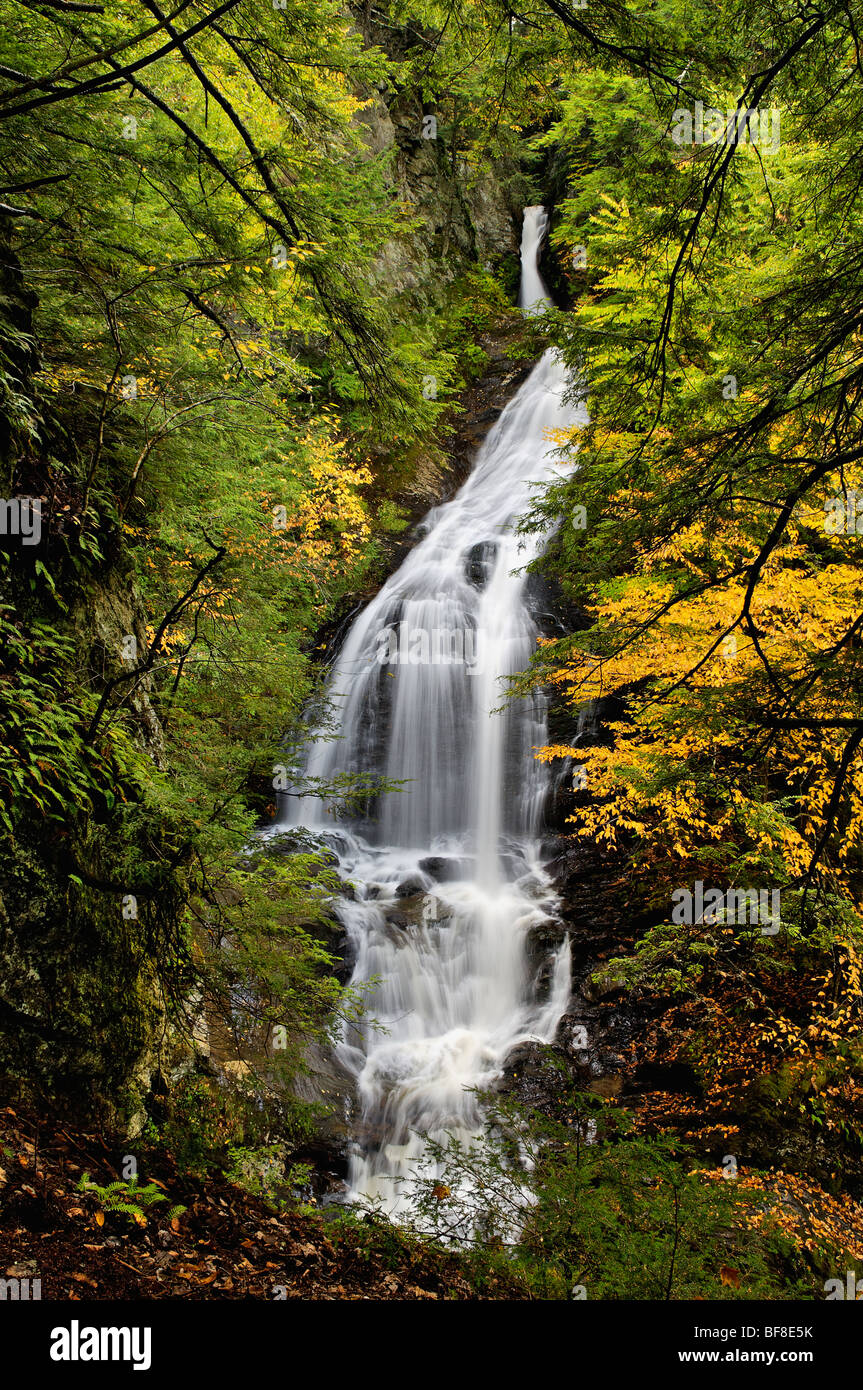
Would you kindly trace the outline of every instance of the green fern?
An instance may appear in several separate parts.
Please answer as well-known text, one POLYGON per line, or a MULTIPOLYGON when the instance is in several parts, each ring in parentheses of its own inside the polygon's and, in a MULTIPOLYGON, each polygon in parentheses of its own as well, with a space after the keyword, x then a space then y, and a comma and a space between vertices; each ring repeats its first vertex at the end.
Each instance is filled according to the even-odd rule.
MULTIPOLYGON (((149 1212, 156 1204, 167 1202, 168 1198, 153 1182, 141 1187, 137 1176, 127 1180, 116 1180, 104 1186, 91 1180, 89 1174, 85 1172, 77 1185, 78 1190, 94 1197, 104 1212, 123 1213, 138 1224, 145 1224, 149 1212)), ((166 1214, 169 1223, 187 1209, 181 1204, 172 1204, 166 1214)))

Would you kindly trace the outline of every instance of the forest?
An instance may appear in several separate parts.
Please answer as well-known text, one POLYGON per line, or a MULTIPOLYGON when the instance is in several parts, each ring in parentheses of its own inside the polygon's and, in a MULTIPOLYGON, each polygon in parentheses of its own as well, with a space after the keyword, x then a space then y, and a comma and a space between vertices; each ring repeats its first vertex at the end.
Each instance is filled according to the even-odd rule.
POLYGON ((117 1305, 364 1300, 731 1304, 744 1322, 863 1296, 863 202, 863 6, 854 0, 170 0, 0 0, 0 1300, 117 1305))

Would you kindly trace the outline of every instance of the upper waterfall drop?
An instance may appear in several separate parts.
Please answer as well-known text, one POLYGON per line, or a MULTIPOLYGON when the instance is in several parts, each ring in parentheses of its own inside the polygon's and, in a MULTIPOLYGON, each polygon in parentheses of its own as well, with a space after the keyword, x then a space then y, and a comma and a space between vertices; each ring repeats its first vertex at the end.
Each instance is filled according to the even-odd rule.
POLYGON ((525 208, 524 214, 520 255, 521 263, 521 279, 519 295, 519 307, 529 316, 541 314, 553 305, 539 271, 539 257, 548 227, 548 215, 542 205, 525 208))
MULTIPOLYGON (((557 354, 549 349, 503 411, 478 452, 472 473, 454 498, 426 515, 423 538, 353 622, 331 675, 328 699, 339 737, 312 743, 306 773, 330 781, 340 772, 372 772, 403 786, 378 794, 369 813, 335 827, 324 805, 290 815, 326 836, 355 892, 338 903, 353 957, 352 983, 363 988, 367 1016, 345 1028, 336 1056, 355 1082, 358 1104, 350 1178, 353 1193, 381 1196, 392 1213, 407 1200, 398 1180, 413 1176, 422 1160, 424 1135, 475 1134, 481 1120, 473 1089, 493 1083, 514 1046, 527 1039, 552 1040, 569 995, 569 945, 561 946, 549 969, 531 972, 526 948, 529 931, 555 912, 558 901, 540 861, 540 833, 549 775, 533 754, 547 739, 545 701, 541 693, 507 701, 507 679, 528 666, 537 638, 524 568, 541 551, 547 536, 518 537, 516 525, 530 507, 532 489, 560 472, 548 431, 587 422, 584 408, 567 403, 568 376, 557 354)), ((547 219, 543 208, 525 210, 521 302, 528 313, 549 302, 536 265, 547 219)))

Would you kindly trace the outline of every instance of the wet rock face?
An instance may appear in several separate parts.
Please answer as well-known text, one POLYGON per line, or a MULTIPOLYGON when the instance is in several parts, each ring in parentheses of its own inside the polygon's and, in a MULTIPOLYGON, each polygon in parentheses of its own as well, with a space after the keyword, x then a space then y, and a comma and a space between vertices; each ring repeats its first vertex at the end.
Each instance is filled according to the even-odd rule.
POLYGON ((309 1163, 312 1169, 311 1187, 316 1196, 326 1199, 344 1192, 349 1166, 349 1149, 352 1137, 351 1117, 355 1104, 355 1085, 331 1052, 316 1043, 306 1049, 305 1060, 306 1070, 297 1075, 292 1086, 294 1096, 315 1106, 315 1133, 298 1149, 291 1153, 291 1163, 309 1163))
POLYGON ((557 638, 575 632, 584 630, 590 626, 590 619, 585 611, 565 599, 558 584, 541 573, 530 573, 527 578, 525 590, 525 603, 544 637, 557 638))
POLYGON ((467 555, 465 565, 465 574, 468 581, 479 589, 484 588, 490 578, 496 558, 497 548, 492 542, 480 542, 471 548, 467 555))
POLYGON ((437 882, 442 883, 453 882, 465 877, 469 867, 466 861, 452 857, 432 856, 419 861, 419 868, 437 882))
POLYGON ((411 875, 400 883, 396 889, 395 896, 399 899, 413 898, 426 892, 429 885, 424 875, 411 875))
POLYGON ((410 897, 400 898, 399 909, 386 909, 386 922, 388 927, 403 935, 416 931, 422 928, 445 927, 453 920, 450 911, 432 892, 424 892, 410 897))
MULTIPOLYGON (((551 1051, 562 1063, 577 1088, 609 1099, 623 1093, 627 1085, 626 1056, 639 1025, 639 1008, 617 990, 596 989, 590 976, 616 948, 620 930, 619 884, 612 893, 612 877, 602 854, 565 836, 550 838, 545 866, 562 898, 560 918, 548 918, 532 927, 527 938, 527 957, 540 998, 550 985, 550 961, 568 936, 572 963, 572 996, 567 1011, 561 1019, 551 1051)), ((508 1056, 499 1089, 528 1107, 552 1114, 559 1100, 561 1073, 547 1065, 548 1047, 528 1041, 508 1056)))
POLYGON ((548 919, 531 927, 528 932, 525 949, 528 970, 531 976, 532 990, 539 1001, 546 1002, 550 995, 553 983, 554 969, 554 959, 566 936, 566 928, 560 920, 548 919))
POLYGON ((545 1063, 546 1050, 542 1044, 527 1042, 514 1049, 507 1060, 504 1071, 497 1088, 501 1093, 512 1097, 522 1104, 540 1111, 551 1110, 559 1089, 560 1078, 545 1063))
MULTIPOLYGON (((441 284, 455 278, 467 264, 518 256, 522 200, 506 191, 516 170, 509 164, 499 172, 470 170, 464 160, 451 160, 415 93, 393 91, 384 86, 370 103, 356 114, 355 123, 361 129, 370 158, 390 153, 389 177, 402 202, 412 205, 420 224, 405 236, 387 242, 372 273, 386 292, 410 296, 417 304, 431 303, 441 284)), ((370 40, 391 51, 399 39, 393 27, 380 28, 372 23, 367 26, 370 40)))

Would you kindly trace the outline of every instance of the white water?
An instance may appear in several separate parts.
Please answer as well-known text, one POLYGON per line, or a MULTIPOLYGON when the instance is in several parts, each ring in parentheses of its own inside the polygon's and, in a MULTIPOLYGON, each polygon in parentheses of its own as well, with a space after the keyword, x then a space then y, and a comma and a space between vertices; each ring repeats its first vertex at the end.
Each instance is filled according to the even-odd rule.
POLYGON ((530 316, 542 313, 553 304, 540 275, 538 265, 538 257, 548 225, 548 216, 542 206, 525 208, 521 252, 521 277, 519 303, 524 312, 530 316))
MULTIPOLYGON (((541 694, 504 705, 506 677, 527 668, 537 638, 521 569, 541 550, 544 537, 516 538, 513 527, 528 510, 532 488, 558 471, 548 430, 586 421, 584 409, 563 403, 566 374, 554 351, 548 351, 504 410, 479 452, 472 473, 455 498, 427 514, 424 537, 352 625, 333 672, 329 692, 339 738, 312 744, 305 772, 328 780, 343 771, 376 772, 406 784, 377 798, 367 819, 335 824, 325 805, 311 799, 289 802, 293 823, 324 831, 357 895, 338 904, 354 957, 353 984, 379 980, 366 995, 367 1016, 347 1030, 337 1054, 356 1083, 359 1106, 350 1176, 352 1193, 380 1197, 391 1213, 405 1201, 401 1180, 416 1175, 425 1135, 474 1134, 482 1121, 471 1089, 494 1081, 515 1045, 529 1039, 550 1041, 569 998, 569 947, 561 947, 540 990, 527 963, 526 941, 530 928, 553 916, 558 902, 540 862, 540 837, 548 774, 532 751, 546 741, 545 704, 541 694)), ((524 212, 521 307, 537 313, 549 302, 536 261, 547 221, 543 208, 524 212)))

